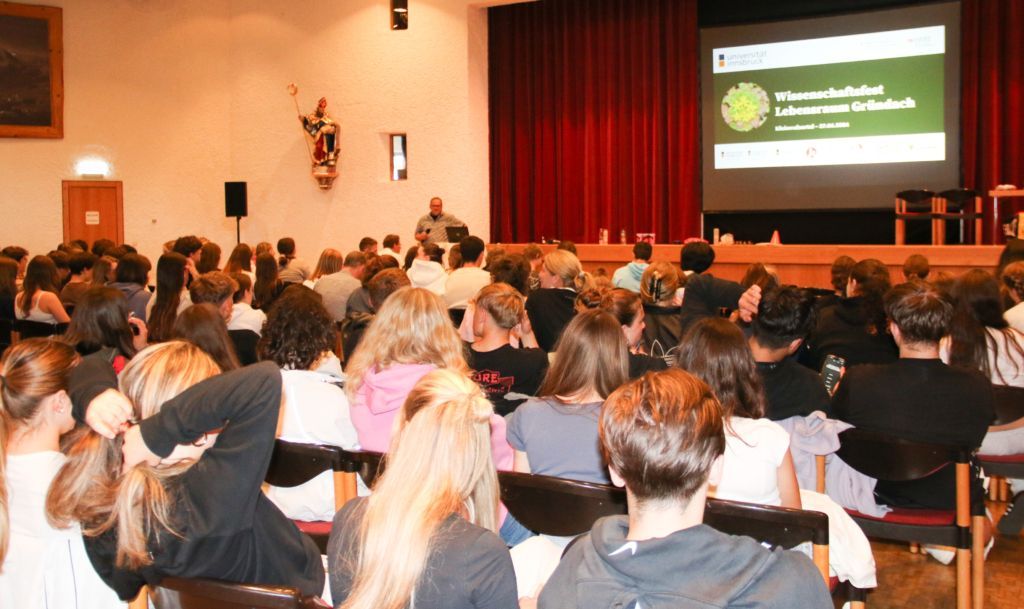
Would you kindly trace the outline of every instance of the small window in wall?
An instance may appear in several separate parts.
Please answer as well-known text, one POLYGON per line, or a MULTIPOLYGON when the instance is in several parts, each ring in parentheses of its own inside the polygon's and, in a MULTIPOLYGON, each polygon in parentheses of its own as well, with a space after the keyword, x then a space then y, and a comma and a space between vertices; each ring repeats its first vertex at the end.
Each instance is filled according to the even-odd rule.
POLYGON ((408 0, 391 0, 391 30, 408 30, 408 0))
POLYGON ((390 134, 391 152, 391 181, 407 180, 407 158, 406 154, 407 146, 407 135, 403 133, 401 134, 390 134))

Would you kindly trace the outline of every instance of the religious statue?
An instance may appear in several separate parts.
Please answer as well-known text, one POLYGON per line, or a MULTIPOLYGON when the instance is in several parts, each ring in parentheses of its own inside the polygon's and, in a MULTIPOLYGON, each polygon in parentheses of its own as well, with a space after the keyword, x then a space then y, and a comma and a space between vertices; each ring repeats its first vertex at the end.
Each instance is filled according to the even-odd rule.
POLYGON ((336 165, 336 139, 337 125, 326 112, 327 98, 321 98, 315 111, 305 116, 299 116, 304 128, 314 141, 313 157, 315 164, 324 165, 331 167, 336 165))
POLYGON ((321 189, 330 189, 338 174, 336 169, 338 148, 337 132, 338 128, 337 124, 327 113, 327 97, 321 97, 315 111, 305 115, 300 111, 296 97, 298 90, 294 84, 289 84, 288 89, 289 93, 293 98, 303 130, 312 140, 313 145, 311 149, 307 138, 307 146, 312 164, 313 176, 318 182, 321 189))

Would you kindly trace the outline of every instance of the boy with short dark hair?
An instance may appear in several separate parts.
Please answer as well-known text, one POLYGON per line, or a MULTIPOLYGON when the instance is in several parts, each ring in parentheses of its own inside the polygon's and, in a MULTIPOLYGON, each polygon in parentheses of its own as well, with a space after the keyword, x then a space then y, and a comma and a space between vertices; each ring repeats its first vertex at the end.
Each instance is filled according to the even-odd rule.
POLYGON ((781 286, 769 290, 763 294, 758 307, 758 313, 751 323, 752 333, 748 341, 764 386, 767 400, 767 418, 778 421, 794 416, 806 416, 815 411, 821 411, 828 415, 831 411, 830 398, 819 375, 812 370, 799 364, 791 357, 802 345, 804 340, 814 325, 815 307, 813 297, 794 286, 781 286))
POLYGON ((555 609, 616 606, 625 609, 656 609, 672 607, 705 607, 824 608, 833 606, 821 576, 808 558, 794 551, 768 550, 750 538, 730 536, 702 524, 709 484, 716 484, 721 475, 721 457, 725 448, 724 423, 719 403, 707 385, 686 371, 674 369, 647 374, 616 389, 603 404, 599 424, 600 438, 613 483, 626 488, 629 515, 599 519, 590 532, 571 546, 541 592, 537 607, 555 609))

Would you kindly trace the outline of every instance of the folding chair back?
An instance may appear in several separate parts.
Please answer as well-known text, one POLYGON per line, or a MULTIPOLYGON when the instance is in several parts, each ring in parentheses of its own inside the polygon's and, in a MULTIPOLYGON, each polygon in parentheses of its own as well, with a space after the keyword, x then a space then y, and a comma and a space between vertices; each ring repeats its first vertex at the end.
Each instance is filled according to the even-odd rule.
POLYGON ((556 536, 575 536, 589 531, 596 520, 606 516, 626 514, 626 498, 624 490, 608 485, 563 479, 554 477, 513 472, 498 472, 502 501, 512 515, 529 530, 539 533, 556 536))
POLYGON ((837 454, 844 462, 867 476, 886 481, 908 481, 924 478, 953 462, 956 473, 956 511, 897 508, 881 519, 850 511, 851 516, 868 536, 914 543, 927 543, 957 547, 957 609, 981 609, 983 592, 983 516, 976 516, 972 526, 970 449, 908 441, 883 434, 850 428, 840 434, 841 445, 837 454))

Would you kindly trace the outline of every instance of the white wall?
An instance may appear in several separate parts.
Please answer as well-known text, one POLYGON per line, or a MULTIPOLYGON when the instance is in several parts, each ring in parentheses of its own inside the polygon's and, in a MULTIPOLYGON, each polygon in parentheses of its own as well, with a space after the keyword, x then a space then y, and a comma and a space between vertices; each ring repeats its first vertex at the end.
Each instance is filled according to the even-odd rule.
POLYGON ((297 2, 274 0, 48 0, 64 9, 65 137, 61 140, 0 139, 0 245, 16 243, 42 254, 62 240, 61 179, 75 179, 74 164, 81 156, 98 155, 112 163, 112 179, 124 182, 125 239, 156 260, 162 242, 182 234, 206 235, 228 251, 234 244, 234 220, 223 218, 223 181, 248 181, 250 217, 242 220, 242 239, 252 243, 288 235, 297 239, 300 256, 314 262, 321 248, 354 249, 361 236, 397 233, 409 244, 416 219, 425 212, 430 196, 443 196, 446 208, 468 223, 473 233, 486 237, 489 231, 486 9, 468 0, 416 0, 411 7, 409 31, 390 31, 388 0, 313 0, 297 2), (331 191, 321 191, 312 177, 302 132, 286 84, 297 83, 302 112, 310 112, 321 95, 329 99, 328 111, 340 124, 340 175, 331 191), (389 181, 389 132, 406 132, 409 139, 409 180, 389 181))

